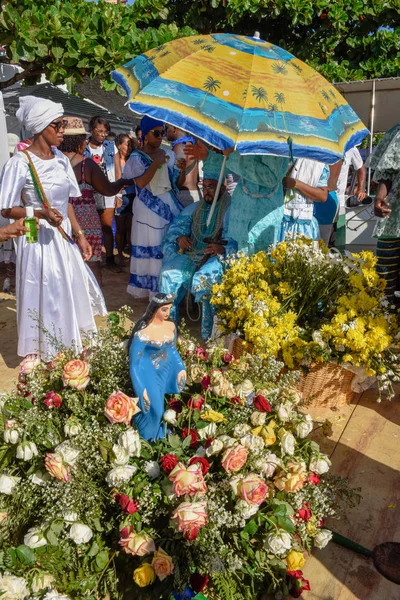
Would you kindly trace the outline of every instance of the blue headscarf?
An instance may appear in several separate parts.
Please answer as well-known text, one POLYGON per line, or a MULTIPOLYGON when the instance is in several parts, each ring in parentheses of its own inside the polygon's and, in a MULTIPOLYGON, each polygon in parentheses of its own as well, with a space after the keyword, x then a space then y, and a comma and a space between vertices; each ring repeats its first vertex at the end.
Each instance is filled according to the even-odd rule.
POLYGON ((148 132, 156 127, 162 127, 164 126, 164 122, 153 118, 147 115, 142 118, 141 123, 142 139, 143 141, 148 132))

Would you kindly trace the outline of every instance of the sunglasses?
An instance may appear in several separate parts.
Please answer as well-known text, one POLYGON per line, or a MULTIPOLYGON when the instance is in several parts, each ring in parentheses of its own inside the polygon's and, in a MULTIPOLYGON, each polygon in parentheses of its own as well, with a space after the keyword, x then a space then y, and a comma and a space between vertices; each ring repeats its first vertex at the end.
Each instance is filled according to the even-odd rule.
POLYGON ((58 132, 62 129, 64 129, 66 128, 68 124, 68 120, 64 120, 64 119, 60 121, 51 122, 50 125, 51 126, 58 132))
POLYGON ((151 132, 155 138, 163 137, 165 135, 165 131, 163 130, 150 130, 150 134, 151 132))

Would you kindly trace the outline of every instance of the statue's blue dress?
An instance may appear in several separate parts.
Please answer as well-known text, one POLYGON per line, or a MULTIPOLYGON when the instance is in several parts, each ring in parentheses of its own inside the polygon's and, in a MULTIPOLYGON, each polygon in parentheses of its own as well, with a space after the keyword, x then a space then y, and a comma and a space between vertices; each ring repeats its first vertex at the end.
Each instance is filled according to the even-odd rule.
POLYGON ((179 373, 185 370, 185 366, 176 348, 176 335, 168 340, 159 342, 151 340, 144 334, 139 331, 134 335, 130 349, 130 374, 135 394, 139 399, 138 407, 142 410, 133 418, 141 436, 147 441, 164 438, 164 426, 162 422, 164 410, 164 394, 172 394, 181 392, 186 382, 186 376, 178 378, 179 373))

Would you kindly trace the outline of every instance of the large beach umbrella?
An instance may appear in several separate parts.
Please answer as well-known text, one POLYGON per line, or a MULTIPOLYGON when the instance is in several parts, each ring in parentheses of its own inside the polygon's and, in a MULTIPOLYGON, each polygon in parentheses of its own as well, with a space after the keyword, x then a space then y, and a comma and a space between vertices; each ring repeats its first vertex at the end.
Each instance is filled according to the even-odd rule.
POLYGON ((189 132, 221 150, 234 147, 242 154, 269 154, 310 158, 331 164, 342 158, 345 151, 357 144, 367 135, 368 131, 353 110, 335 88, 313 69, 283 49, 259 39, 231 34, 213 34, 177 39, 138 56, 112 73, 113 79, 123 87, 128 97, 128 105, 135 112, 155 117, 189 132))

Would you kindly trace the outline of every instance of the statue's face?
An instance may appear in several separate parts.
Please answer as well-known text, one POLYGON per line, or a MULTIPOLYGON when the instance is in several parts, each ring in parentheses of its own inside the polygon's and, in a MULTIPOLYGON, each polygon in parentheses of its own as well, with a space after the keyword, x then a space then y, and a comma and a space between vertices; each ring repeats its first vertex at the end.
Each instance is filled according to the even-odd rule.
POLYGON ((168 304, 161 307, 156 311, 155 316, 163 320, 168 320, 170 315, 171 307, 172 309, 172 304, 168 304))

